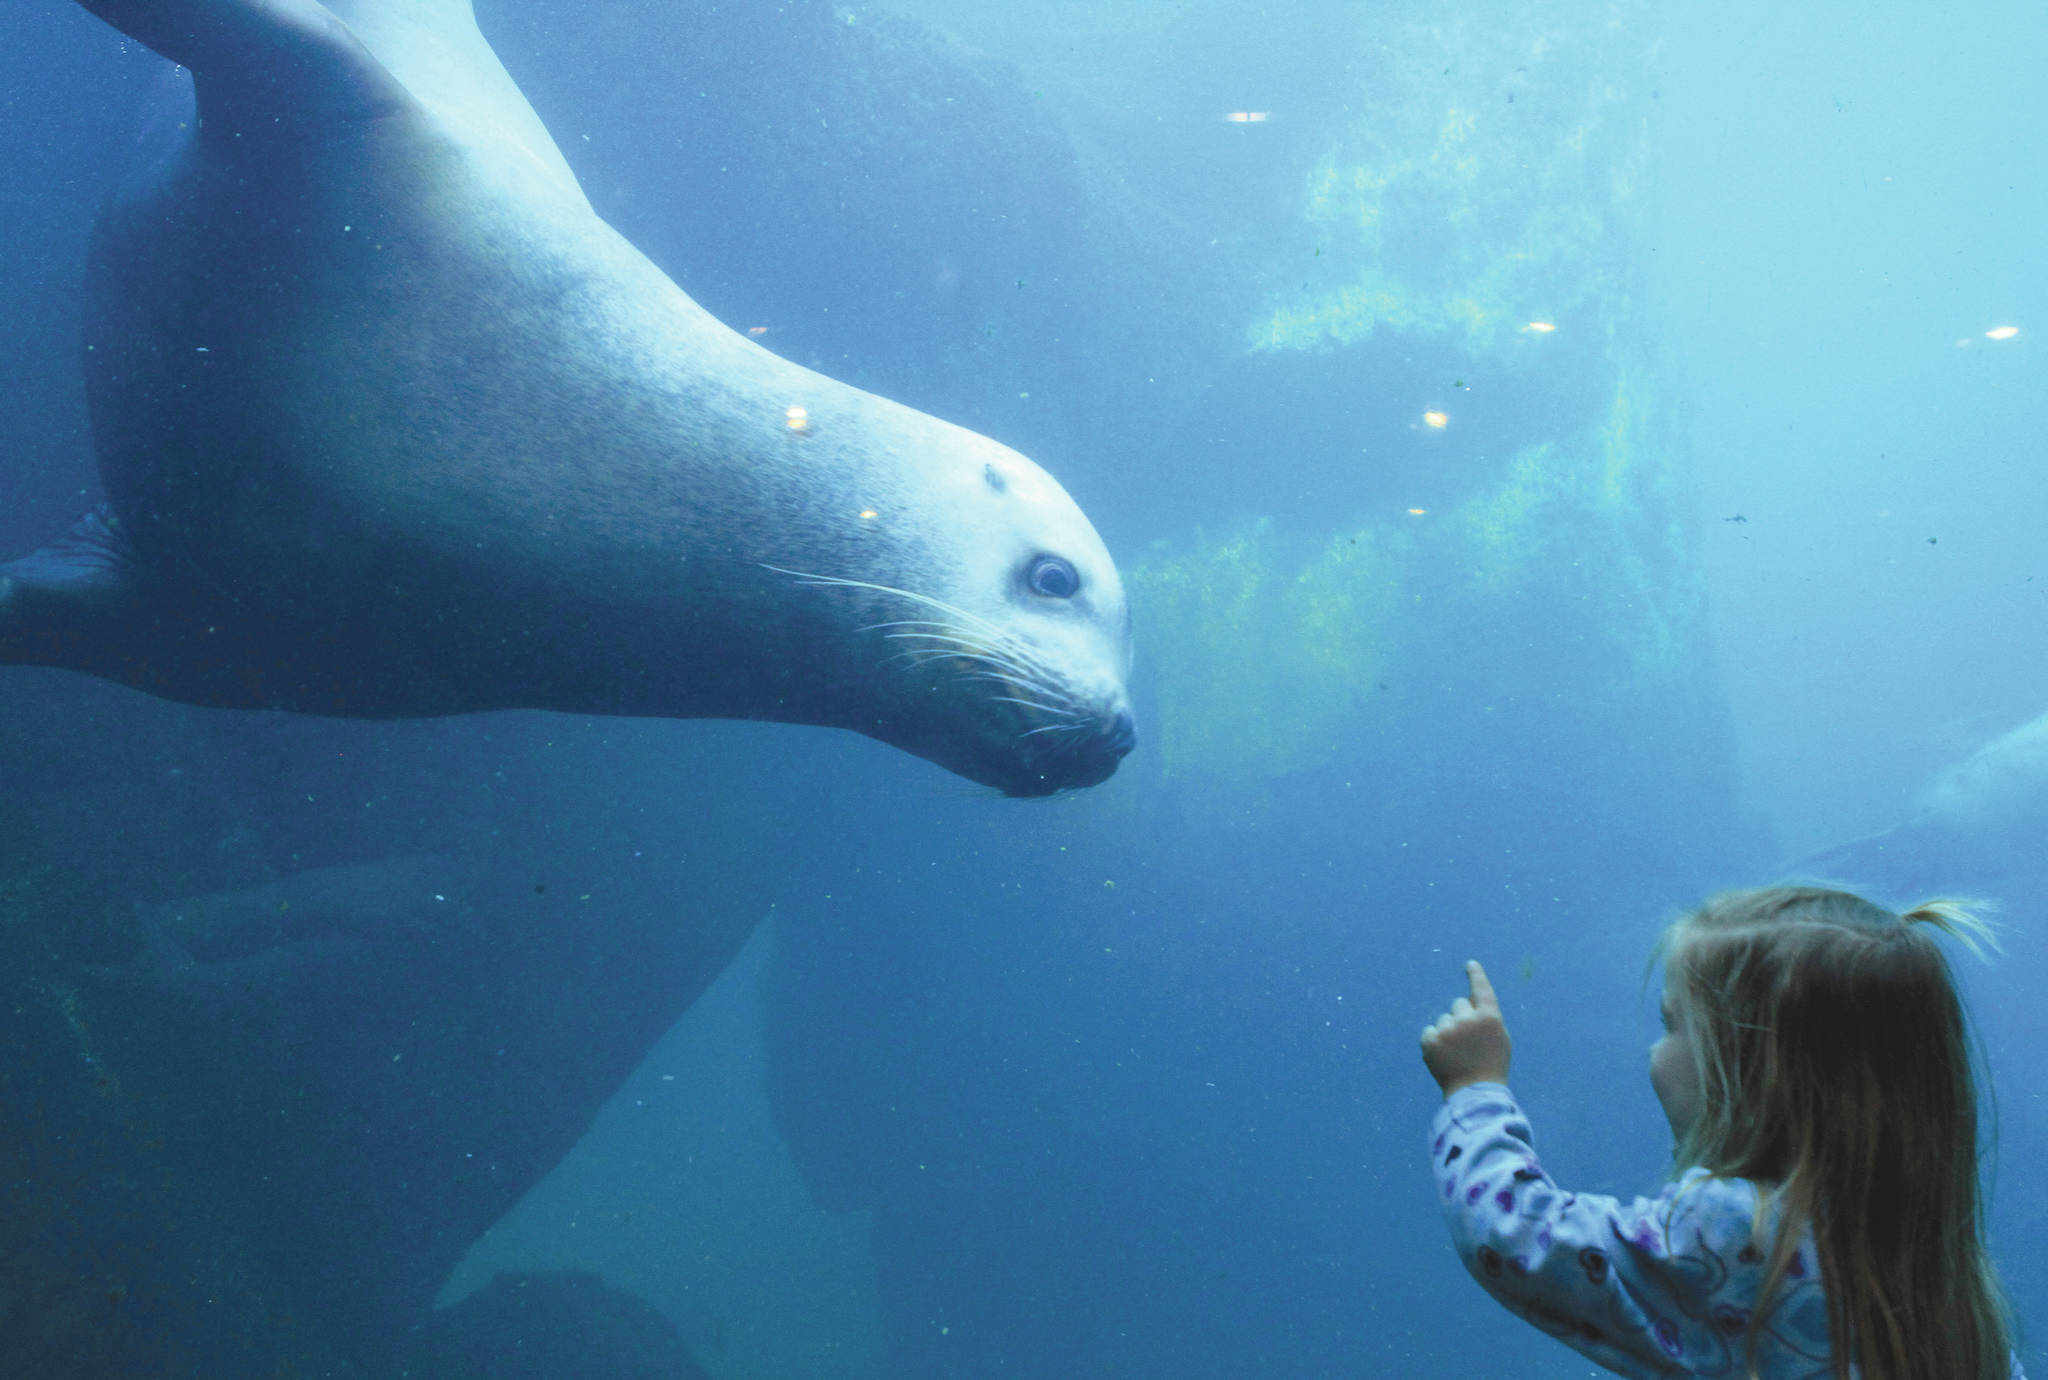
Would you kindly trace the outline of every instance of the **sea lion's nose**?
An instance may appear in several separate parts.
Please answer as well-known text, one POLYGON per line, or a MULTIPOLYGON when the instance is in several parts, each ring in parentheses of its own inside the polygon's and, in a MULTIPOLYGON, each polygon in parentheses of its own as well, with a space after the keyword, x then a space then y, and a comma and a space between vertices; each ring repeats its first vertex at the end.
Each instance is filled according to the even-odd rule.
POLYGON ((1137 733, 1134 716, 1128 708, 1122 708, 1102 723, 1098 731, 1087 739, 1077 758, 1076 764, 1087 785, 1096 784, 1113 774, 1123 759, 1136 745, 1137 733))
POLYGON ((1119 711, 1111 721, 1104 736, 1105 749, 1120 759, 1131 751, 1137 744, 1137 734, 1134 716, 1128 708, 1119 711))
POLYGON ((1137 736, 1134 716, 1126 707, 1099 721, 1095 731, 1060 742, 1055 752, 1034 762, 1025 781, 1004 787, 1006 794, 1016 796, 1040 796, 1097 785, 1114 774, 1123 758, 1136 746, 1137 736))

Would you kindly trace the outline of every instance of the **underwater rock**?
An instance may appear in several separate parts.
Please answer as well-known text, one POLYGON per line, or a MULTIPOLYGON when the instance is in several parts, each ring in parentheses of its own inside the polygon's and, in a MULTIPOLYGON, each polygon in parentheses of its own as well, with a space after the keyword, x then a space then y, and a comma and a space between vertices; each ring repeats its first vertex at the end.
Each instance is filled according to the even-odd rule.
POLYGON ((1253 349, 1298 351, 1364 342, 1379 332, 1456 341, 1475 355, 1502 359, 1539 345, 1558 322, 1587 335, 1633 309, 1617 277, 1641 244, 1652 102, 1625 78, 1631 59, 1653 41, 1627 24, 1556 26, 1532 43, 1528 28, 1430 8, 1404 21, 1397 10, 1374 15, 1380 42, 1353 127, 1343 130, 1309 175, 1304 216, 1320 247, 1298 288, 1272 294, 1268 314, 1252 323, 1247 339, 1253 349), (1535 119, 1514 98, 1534 94, 1544 102, 1547 118, 1535 119))
POLYGON ((1684 455, 1642 374, 1618 369, 1604 408, 1464 480, 1468 492, 1428 509, 1385 506, 1338 526, 1257 519, 1220 533, 1201 529, 1151 544, 1125 571, 1137 619, 1149 630, 1157 747, 1134 771, 1180 784, 1198 781, 1219 805, 1231 791, 1358 760, 1374 749, 1446 759, 1491 757, 1506 733, 1557 733, 1557 706, 1564 698, 1602 726, 1573 756, 1589 782, 1638 753, 1680 750, 1696 725, 1717 717, 1695 679, 1704 639, 1704 593, 1684 531, 1664 516, 1684 455), (1650 704, 1687 707, 1687 729, 1674 735, 1669 718, 1642 712, 1650 704), (1482 711, 1445 714, 1444 688, 1453 685, 1482 711))
POLYGON ((339 1376, 337 1355, 376 1374, 392 1360, 465 1249, 574 1145, 605 1098, 738 949, 766 906, 765 896, 713 871, 709 891, 684 897, 665 871, 646 889, 530 852, 461 859, 413 858, 320 869, 270 884, 153 907, 133 919, 131 953, 113 964, 54 960, 18 931, 8 975, 12 1033, 0 1085, 0 1126, 12 1210, 0 1218, 0 1312, 36 1320, 6 1345, 41 1347, 35 1375, 84 1374, 170 1376, 270 1375, 281 1357, 339 1376))
POLYGON ((38 961, 30 935, 0 915, 0 959, 7 976, 0 994, 0 1375, 38 1380, 185 1380, 282 1375, 357 1376, 262 1259, 234 1185, 177 1161, 167 1151, 163 1108, 150 1089, 123 1073, 115 1046, 74 984, 38 961))

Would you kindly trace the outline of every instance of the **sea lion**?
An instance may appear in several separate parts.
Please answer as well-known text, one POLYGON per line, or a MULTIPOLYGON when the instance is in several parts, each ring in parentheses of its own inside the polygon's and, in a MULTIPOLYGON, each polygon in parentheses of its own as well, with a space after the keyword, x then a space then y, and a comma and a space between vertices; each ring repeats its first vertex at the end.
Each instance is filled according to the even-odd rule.
POLYGON ((479 32, 465 0, 81 0, 87 9, 191 72, 194 109, 100 219, 89 259, 85 328, 87 393, 108 506, 54 545, 0 569, 0 661, 77 668, 188 703, 371 717, 427 716, 522 706, 588 713, 765 719, 853 728, 1019 797, 1101 782, 1133 744, 1127 605, 1114 563, 1086 517, 1047 472, 1002 444, 793 365, 717 322, 594 213, 556 146, 479 32))
POLYGON ((1882 886, 1909 900, 1931 891, 1972 888, 2043 870, 2039 844, 2048 830, 2048 713, 2000 735, 1935 773, 1915 795, 1911 815, 1895 826, 1805 858, 1792 866, 1797 873, 1882 886))

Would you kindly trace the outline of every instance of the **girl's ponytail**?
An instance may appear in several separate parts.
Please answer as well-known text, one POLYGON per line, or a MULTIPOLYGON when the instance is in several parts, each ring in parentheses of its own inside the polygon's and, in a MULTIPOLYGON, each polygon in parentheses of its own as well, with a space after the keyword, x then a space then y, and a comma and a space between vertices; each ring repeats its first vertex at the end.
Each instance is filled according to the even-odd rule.
POLYGON ((1995 908, 1989 902, 1948 899, 1936 899, 1922 902, 1900 915, 1901 920, 1910 924, 1928 924, 1954 938, 1980 960, 1988 960, 1990 955, 2002 951, 1997 939, 1996 927, 1982 914, 1995 908))

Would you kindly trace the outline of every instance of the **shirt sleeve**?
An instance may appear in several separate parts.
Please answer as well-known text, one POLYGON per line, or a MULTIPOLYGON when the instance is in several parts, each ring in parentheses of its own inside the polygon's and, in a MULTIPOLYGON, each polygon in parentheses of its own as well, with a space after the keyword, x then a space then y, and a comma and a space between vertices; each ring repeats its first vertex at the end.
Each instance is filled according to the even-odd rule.
MULTIPOLYGON (((1749 1320, 1762 1283, 1766 1254, 1752 1238, 1759 1196, 1753 1183, 1690 1170, 1653 1198, 1622 1199, 1562 1191, 1539 1165, 1528 1121, 1505 1085, 1476 1083, 1447 1098, 1432 1127, 1432 1161, 1440 1199, 1457 1253, 1482 1287, 1519 1316, 1613 1372, 1642 1378, 1742 1374, 1749 1320)), ((1829 1365, 1826 1316, 1809 1243, 1796 1253, 1758 1343, 1759 1374, 1771 1377, 1826 1377, 1829 1365)))

